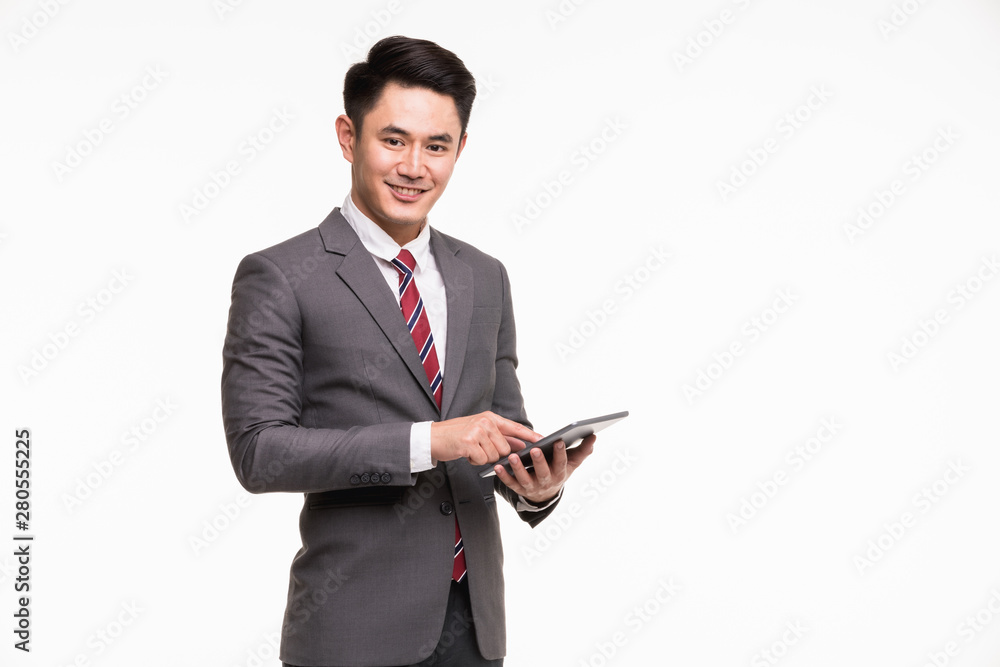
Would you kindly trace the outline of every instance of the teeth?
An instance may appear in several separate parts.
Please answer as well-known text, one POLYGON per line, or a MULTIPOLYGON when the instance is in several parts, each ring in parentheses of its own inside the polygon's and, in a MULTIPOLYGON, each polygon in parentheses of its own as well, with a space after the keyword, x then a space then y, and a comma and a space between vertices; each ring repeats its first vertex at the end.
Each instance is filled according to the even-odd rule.
POLYGON ((422 190, 410 188, 406 188, 397 186, 390 186, 394 188, 393 189, 402 194, 409 195, 415 195, 423 191, 422 190))

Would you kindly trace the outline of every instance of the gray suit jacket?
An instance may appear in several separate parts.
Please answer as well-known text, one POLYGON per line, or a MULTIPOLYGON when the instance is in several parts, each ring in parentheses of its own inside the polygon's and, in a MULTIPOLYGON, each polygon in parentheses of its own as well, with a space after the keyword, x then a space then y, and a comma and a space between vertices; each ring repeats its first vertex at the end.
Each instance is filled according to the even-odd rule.
MULTIPOLYGON (((494 659, 505 655, 503 558, 494 491, 515 505, 517 496, 495 478, 481 479, 465 459, 444 463, 421 474, 410 474, 410 429, 413 422, 447 419, 490 410, 529 426, 516 373, 515 331, 508 277, 502 263, 469 245, 432 229, 430 244, 447 288, 448 324, 442 409, 436 406, 414 344, 392 293, 371 256, 336 208, 317 228, 244 258, 236 272, 223 358, 222 407, 232 465, 243 487, 254 493, 280 491, 306 494, 300 520, 302 546, 292 562, 288 598, 282 631, 281 660, 298 665, 388 665, 418 662, 432 653, 444 627, 453 557, 454 522, 456 514, 462 530, 476 634, 483 657, 494 659)), ((552 511, 520 513, 533 527, 552 511)))

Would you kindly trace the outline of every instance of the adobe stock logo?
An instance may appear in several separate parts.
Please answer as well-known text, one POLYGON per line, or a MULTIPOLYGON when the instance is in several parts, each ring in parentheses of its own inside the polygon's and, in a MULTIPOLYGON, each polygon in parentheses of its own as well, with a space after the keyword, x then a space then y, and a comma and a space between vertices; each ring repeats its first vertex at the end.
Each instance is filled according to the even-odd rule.
POLYGON ((782 142, 788 143, 813 117, 815 113, 822 109, 834 95, 824 84, 810 87, 809 93, 802 103, 784 114, 774 125, 775 131, 779 134, 779 138, 769 137, 758 147, 751 147, 745 151, 747 157, 732 167, 728 179, 716 181, 716 187, 722 201, 726 202, 748 183, 782 146, 782 142))
POLYGON ((950 490, 973 469, 956 459, 948 462, 948 467, 938 479, 922 488, 912 496, 911 505, 919 511, 919 515, 906 509, 891 521, 882 523, 882 531, 875 538, 868 540, 865 550, 853 558, 853 564, 862 576, 900 542, 917 524, 922 516, 927 514, 948 494, 950 490))
POLYGON ((788 468, 780 467, 763 480, 756 483, 756 490, 741 497, 738 508, 726 515, 726 520, 734 534, 747 525, 776 497, 784 486, 811 461, 816 458, 844 427, 844 424, 837 421, 837 416, 822 419, 814 436, 809 438, 803 443, 796 445, 786 453, 784 461, 788 468))
POLYGON ((221 535, 230 528, 252 503, 252 495, 240 490, 231 502, 220 503, 218 506, 219 510, 211 517, 202 521, 202 525, 199 533, 189 535, 188 543, 194 554, 198 556, 213 543, 217 541, 221 535))
POLYGON ((957 637, 945 642, 940 651, 931 651, 926 653, 927 660, 922 667, 945 667, 962 652, 964 646, 969 644, 995 620, 1000 614, 1000 590, 994 586, 989 592, 989 597, 983 606, 967 616, 958 625, 955 630, 957 637))
POLYGON ((953 306, 936 308, 933 314, 921 319, 911 332, 901 337, 899 347, 891 350, 887 353, 887 360, 892 370, 898 372, 901 367, 913 361, 925 347, 940 334, 944 326, 950 322, 952 315, 960 311, 977 296, 989 281, 1000 272, 1000 265, 995 254, 989 257, 983 256, 977 271, 955 285, 947 294, 946 301, 953 306))
POLYGON ((662 577, 656 582, 657 588, 640 603, 634 606, 624 617, 615 631, 607 639, 595 642, 593 651, 585 658, 576 663, 580 667, 606 667, 617 660, 616 656, 646 627, 681 593, 682 587, 671 577, 662 577))
POLYGON ((619 311, 620 306, 627 302, 647 284, 656 273, 666 266, 672 255, 662 247, 651 247, 649 253, 639 265, 616 281, 613 290, 614 296, 605 298, 597 308, 587 310, 582 321, 571 327, 566 342, 560 341, 556 343, 555 350, 563 362, 581 350, 608 322, 611 317, 619 311))
MULTIPOLYGON (((128 628, 132 626, 147 609, 140 607, 136 601, 123 601, 115 611, 110 620, 88 636, 85 642, 85 648, 76 653, 71 662, 64 663, 69 667, 88 667, 93 664, 95 660, 111 649, 121 638, 128 628)), ((97 659, 98 664, 104 662, 97 659)))
MULTIPOLYGON (((679 73, 683 73, 685 68, 691 65, 721 38, 728 26, 734 23, 740 14, 726 8, 721 10, 717 17, 702 21, 703 28, 688 38, 683 50, 675 50, 672 55, 679 73)), ((744 11, 749 8, 752 0, 733 0, 733 4, 737 6, 739 10, 744 11)))
POLYGON ((744 322, 740 330, 743 337, 735 339, 723 351, 714 353, 710 362, 704 367, 698 369, 694 383, 687 383, 682 386, 682 391, 689 405, 693 405, 697 399, 701 397, 734 366, 736 359, 742 356, 750 346, 760 340, 762 334, 766 332, 797 302, 799 297, 787 290, 778 290, 772 304, 764 308, 759 314, 744 322))
POLYGON ((125 92, 117 97, 110 106, 109 112, 95 126, 86 128, 82 132, 82 139, 67 145, 62 161, 53 161, 51 166, 58 183, 62 183, 66 177, 82 165, 91 154, 131 115, 146 101, 152 92, 159 88, 169 76, 169 72, 162 70, 159 65, 145 67, 140 79, 125 92))
POLYGON ((536 193, 525 198, 523 209, 511 214, 510 218, 515 228, 519 233, 526 227, 537 221, 543 213, 559 199, 577 180, 578 174, 582 174, 612 146, 630 125, 617 116, 605 120, 603 128, 589 140, 579 145, 569 158, 569 165, 559 170, 548 179, 543 180, 541 187, 536 193))
POLYGON ((238 147, 238 156, 228 160, 221 169, 210 171, 208 178, 201 185, 194 188, 191 199, 180 203, 178 209, 183 221, 189 224, 204 211, 226 190, 251 162, 255 160, 276 138, 289 127, 295 116, 284 107, 274 107, 271 115, 257 131, 247 135, 238 147))
POLYGON ((582 486, 582 495, 587 501, 586 505, 578 502, 564 503, 562 509, 553 514, 538 530, 530 546, 522 546, 521 552, 529 565, 547 551, 570 530, 583 515, 585 509, 591 507, 618 482, 640 460, 627 451, 619 451, 610 465, 599 474, 595 475, 582 486))
POLYGON ((584 4, 588 0, 561 0, 554 9, 549 9, 545 11, 545 17, 551 29, 554 31, 558 28, 559 24, 566 22, 576 11, 578 7, 584 4))
POLYGON ((774 641, 766 648, 755 654, 751 660, 751 667, 771 667, 776 664, 788 654, 790 648, 798 644, 808 628, 804 627, 800 621, 788 621, 785 626, 785 630, 780 638, 774 641))
POLYGON ((393 18, 401 12, 403 8, 400 0, 389 0, 384 9, 371 11, 371 19, 360 26, 355 27, 351 43, 341 42, 340 49, 346 60, 351 63, 364 60, 368 50, 387 30, 393 18))
POLYGON ((910 20, 922 7, 929 0, 905 0, 901 3, 893 5, 892 10, 887 19, 880 19, 876 24, 884 40, 888 41, 891 36, 907 24, 910 20))
POLYGON ((8 32, 8 40, 15 54, 32 39, 37 36, 44 27, 61 12, 62 6, 68 4, 71 0, 41 0, 37 3, 41 11, 35 11, 29 16, 23 17, 19 32, 8 32))
POLYGON ((242 664, 248 667, 262 667, 266 664, 269 665, 278 660, 280 649, 280 634, 277 632, 270 632, 262 637, 262 641, 255 647, 246 649, 246 659, 242 664))
POLYGON ((871 199, 857 209, 854 221, 843 224, 843 229, 848 241, 854 246, 857 238, 864 235, 876 222, 886 215, 907 190, 907 182, 916 183, 939 160, 941 156, 952 148, 960 136, 952 127, 940 127, 933 141, 920 151, 911 155, 903 164, 900 171, 906 179, 900 178, 893 179, 884 189, 876 188, 871 199))
POLYGON ((129 429, 122 432, 119 441, 120 447, 115 447, 104 457, 92 463, 89 470, 84 474, 77 477, 72 491, 63 493, 62 500, 65 508, 71 513, 75 511, 100 488, 104 486, 119 469, 139 451, 140 447, 149 441, 165 422, 173 416, 178 407, 170 397, 156 399, 154 408, 142 419, 134 423, 129 429))
POLYGON ((80 318, 72 317, 58 330, 48 334, 47 339, 41 346, 32 350, 27 364, 21 363, 17 368, 18 375, 24 384, 37 377, 68 348, 72 340, 81 334, 86 328, 92 322, 111 305, 132 281, 134 277, 125 269, 113 271, 111 280, 107 282, 106 286, 93 295, 80 302, 75 312, 80 318))

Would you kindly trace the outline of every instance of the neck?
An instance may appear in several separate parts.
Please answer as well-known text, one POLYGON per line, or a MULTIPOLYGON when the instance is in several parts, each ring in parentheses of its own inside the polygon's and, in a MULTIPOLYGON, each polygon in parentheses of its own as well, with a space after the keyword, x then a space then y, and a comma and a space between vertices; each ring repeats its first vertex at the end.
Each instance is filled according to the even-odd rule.
POLYGON ((412 224, 398 224, 376 220, 376 224, 381 228, 401 247, 417 238, 426 223, 426 218, 416 225, 412 224))

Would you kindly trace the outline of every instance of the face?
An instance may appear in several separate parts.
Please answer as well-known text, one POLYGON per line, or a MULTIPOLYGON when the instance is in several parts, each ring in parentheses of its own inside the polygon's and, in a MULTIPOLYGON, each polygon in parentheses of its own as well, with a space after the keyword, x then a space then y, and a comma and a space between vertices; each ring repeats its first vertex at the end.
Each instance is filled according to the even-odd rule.
POLYGON ((374 107, 364 118, 359 136, 354 123, 344 114, 337 119, 337 132, 344 156, 352 165, 352 198, 359 210, 376 223, 401 245, 416 237, 430 210, 444 191, 466 139, 461 133, 461 123, 453 99, 425 88, 405 87, 390 82, 374 107))

